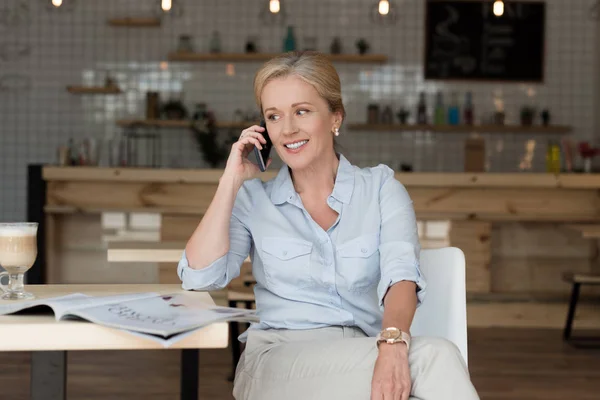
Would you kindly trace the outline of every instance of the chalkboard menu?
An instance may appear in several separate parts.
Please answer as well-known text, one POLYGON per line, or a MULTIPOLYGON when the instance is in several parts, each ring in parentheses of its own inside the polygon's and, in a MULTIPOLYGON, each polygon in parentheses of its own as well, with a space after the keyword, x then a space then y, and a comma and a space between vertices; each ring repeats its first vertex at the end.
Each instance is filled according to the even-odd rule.
POLYGON ((544 2, 533 2, 505 1, 504 14, 500 17, 493 15, 493 0, 477 1, 461 1, 427 0, 426 15, 425 79, 446 79, 508 81, 534 81, 539 82, 543 80, 544 58, 545 6, 544 2))

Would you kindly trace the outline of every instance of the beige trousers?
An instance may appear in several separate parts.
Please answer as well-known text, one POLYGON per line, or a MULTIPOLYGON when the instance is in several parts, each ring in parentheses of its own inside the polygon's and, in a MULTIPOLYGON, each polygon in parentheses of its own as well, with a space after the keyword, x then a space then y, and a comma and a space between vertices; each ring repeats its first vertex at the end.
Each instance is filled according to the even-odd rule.
MULTIPOLYGON (((378 353, 374 337, 368 337, 360 328, 336 326, 309 330, 286 330, 282 329, 250 330, 245 349, 236 370, 233 395, 238 400, 305 400, 312 399, 369 400, 373 370, 378 353)), ((409 353, 409 363, 412 382, 411 400, 470 400, 479 398, 470 380, 468 371, 457 347, 447 340, 427 337, 414 337, 409 353)))

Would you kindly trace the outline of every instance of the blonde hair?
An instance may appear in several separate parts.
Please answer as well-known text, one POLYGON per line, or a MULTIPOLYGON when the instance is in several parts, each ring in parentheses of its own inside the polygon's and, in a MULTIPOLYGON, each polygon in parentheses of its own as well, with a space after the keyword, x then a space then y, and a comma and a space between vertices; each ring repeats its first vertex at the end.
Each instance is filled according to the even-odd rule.
POLYGON ((293 75, 297 76, 314 87, 318 93, 327 103, 331 112, 340 112, 343 120, 346 115, 341 94, 341 86, 339 76, 335 68, 327 57, 323 54, 311 51, 304 52, 291 52, 280 55, 266 62, 257 72, 254 79, 254 92, 256 101, 262 114, 262 110, 261 94, 265 86, 274 79, 293 75))

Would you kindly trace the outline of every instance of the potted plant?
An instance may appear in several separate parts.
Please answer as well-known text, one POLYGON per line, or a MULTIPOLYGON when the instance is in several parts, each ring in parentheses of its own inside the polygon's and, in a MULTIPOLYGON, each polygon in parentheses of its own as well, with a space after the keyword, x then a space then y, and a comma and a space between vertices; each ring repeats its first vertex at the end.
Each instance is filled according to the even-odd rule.
POLYGON ((162 108, 163 113, 165 117, 165 119, 170 120, 181 120, 187 117, 188 113, 186 108, 181 100, 171 99, 164 104, 162 108))
POLYGON ((548 109, 544 109, 540 114, 541 119, 544 126, 548 126, 550 123, 550 114, 548 109))
POLYGON ((535 113, 535 108, 530 106, 523 106, 521 109, 520 117, 521 121, 521 125, 526 126, 531 126, 533 123, 533 121, 535 113))
POLYGON ((198 148, 201 152, 205 161, 209 164, 211 168, 222 168, 228 157, 231 146, 237 139, 237 134, 231 134, 224 140, 220 137, 216 123, 216 119, 213 112, 207 110, 205 104, 199 103, 197 107, 191 127, 192 132, 197 144, 198 148))
POLYGON ((407 109, 403 107, 401 108, 400 108, 396 115, 399 121, 399 123, 404 125, 407 124, 407 121, 410 114, 410 111, 407 109))
POLYGON ((359 52, 359 54, 363 55, 367 53, 370 47, 368 43, 364 38, 361 38, 356 41, 356 45, 359 52))

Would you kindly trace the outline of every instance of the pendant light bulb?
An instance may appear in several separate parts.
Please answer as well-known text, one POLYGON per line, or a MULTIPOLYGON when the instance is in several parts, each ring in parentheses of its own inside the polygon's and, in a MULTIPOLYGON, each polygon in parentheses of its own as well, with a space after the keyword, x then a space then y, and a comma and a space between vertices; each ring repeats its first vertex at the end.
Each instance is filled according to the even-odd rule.
POLYGON ((500 17, 504 14, 504 2, 501 0, 496 0, 493 5, 493 12, 495 16, 500 17))
POLYGON ((62 5, 63 1, 64 0, 52 0, 52 5, 58 8, 59 7, 62 5))
POLYGON ((278 0, 270 0, 269 3, 269 9, 271 13, 276 14, 280 11, 280 1, 278 0))
POLYGON ((172 7, 172 0, 161 0, 161 9, 166 12, 167 12, 171 11, 172 7))
POLYGON ((390 9, 390 5, 389 0, 380 0, 379 4, 378 9, 380 15, 386 15, 388 14, 390 9))

